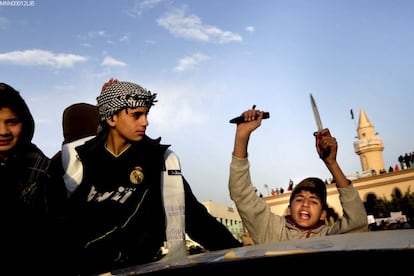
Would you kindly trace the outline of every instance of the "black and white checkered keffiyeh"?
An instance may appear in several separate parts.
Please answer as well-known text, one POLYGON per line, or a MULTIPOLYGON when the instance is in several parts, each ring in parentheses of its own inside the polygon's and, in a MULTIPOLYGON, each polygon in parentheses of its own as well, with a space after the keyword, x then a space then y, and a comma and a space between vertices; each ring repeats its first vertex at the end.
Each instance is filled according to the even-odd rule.
POLYGON ((105 89, 97 99, 100 117, 103 122, 107 119, 111 119, 114 114, 123 109, 128 108, 146 107, 149 109, 157 101, 155 100, 157 93, 152 94, 149 90, 145 89, 137 84, 129 82, 116 82, 105 89))

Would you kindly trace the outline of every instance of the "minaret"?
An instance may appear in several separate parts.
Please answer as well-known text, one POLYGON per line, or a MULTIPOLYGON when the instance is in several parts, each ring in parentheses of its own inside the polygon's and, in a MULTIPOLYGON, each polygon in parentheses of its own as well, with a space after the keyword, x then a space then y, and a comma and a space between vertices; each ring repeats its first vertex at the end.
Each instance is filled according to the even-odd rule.
POLYGON ((359 155, 361 161, 362 171, 371 170, 371 169, 375 170, 377 174, 385 171, 384 158, 383 160, 382 152, 384 148, 384 144, 382 138, 379 137, 375 131, 374 127, 368 118, 366 114, 361 107, 359 118, 358 126, 357 130, 358 136, 358 140, 354 142, 354 149, 355 153, 359 155))

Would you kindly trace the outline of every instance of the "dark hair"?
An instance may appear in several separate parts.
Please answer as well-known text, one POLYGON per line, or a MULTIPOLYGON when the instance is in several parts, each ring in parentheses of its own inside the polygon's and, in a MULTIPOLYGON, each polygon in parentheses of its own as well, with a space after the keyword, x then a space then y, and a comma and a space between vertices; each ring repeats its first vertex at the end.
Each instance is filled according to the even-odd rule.
POLYGON ((22 97, 19 92, 9 85, 5 83, 0 83, 0 108, 10 108, 18 116, 21 121, 23 126, 22 129, 22 133, 19 139, 18 144, 19 145, 30 143, 33 137, 35 125, 34 124, 34 120, 30 111, 26 103, 22 97))
POLYGON ((322 209, 326 211, 328 207, 327 202, 327 196, 326 185, 321 179, 314 177, 311 177, 303 179, 299 184, 297 184, 292 191, 289 202, 290 205, 295 195, 299 193, 300 191, 304 190, 316 195, 320 198, 322 205, 322 209))

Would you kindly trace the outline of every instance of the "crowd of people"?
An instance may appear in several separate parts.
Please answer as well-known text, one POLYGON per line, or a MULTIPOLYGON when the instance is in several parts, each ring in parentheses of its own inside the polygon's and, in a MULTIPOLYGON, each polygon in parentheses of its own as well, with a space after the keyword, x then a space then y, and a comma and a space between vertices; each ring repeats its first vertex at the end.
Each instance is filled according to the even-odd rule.
POLYGON ((411 153, 405 153, 404 155, 400 155, 398 158, 398 160, 400 164, 400 168, 402 169, 406 169, 414 167, 414 152, 409 152, 411 153))
MULTIPOLYGON (((3 185, 2 215, 5 222, 3 243, 7 250, 5 266, 18 275, 30 274, 41 275, 93 275, 156 261, 166 261, 185 256, 185 241, 186 235, 209 251, 240 247, 244 246, 226 227, 213 217, 193 193, 189 184, 181 172, 179 158, 169 144, 161 143, 161 137, 151 138, 145 134, 149 125, 148 114, 157 101, 157 94, 135 83, 111 78, 99 90, 96 104, 78 103, 69 106, 63 111, 62 128, 64 139, 61 145, 61 150, 51 157, 46 156, 32 141, 35 128, 35 122, 28 106, 19 91, 5 83, 0 83, 0 174, 3 185)), ((283 217, 271 213, 269 206, 257 195, 250 179, 247 148, 251 133, 259 127, 263 118, 263 111, 251 109, 241 113, 245 121, 237 124, 228 185, 230 196, 235 203, 245 226, 256 244, 285 240, 306 238, 363 231, 368 231, 367 215, 357 192, 345 176, 336 160, 337 142, 327 128, 314 133, 317 154, 331 173, 338 189, 345 215, 332 223, 326 224, 328 210, 325 182, 315 177, 306 178, 293 188, 289 202, 289 214, 283 217)))
POLYGON ((414 167, 414 152, 410 152, 409 154, 408 152, 404 154, 399 156, 398 159, 399 165, 397 164, 395 164, 394 168, 393 166, 389 166, 388 170, 384 169, 381 169, 379 173, 382 174, 394 172, 398 172, 398 171, 407 169, 412 168, 414 167))

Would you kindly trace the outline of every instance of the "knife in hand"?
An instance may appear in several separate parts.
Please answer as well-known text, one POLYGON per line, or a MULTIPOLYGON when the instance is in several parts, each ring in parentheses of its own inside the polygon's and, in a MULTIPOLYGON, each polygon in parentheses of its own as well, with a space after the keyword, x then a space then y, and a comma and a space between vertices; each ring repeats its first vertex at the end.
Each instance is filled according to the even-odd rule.
MULTIPOLYGON (((245 121, 243 116, 239 116, 234 118, 229 121, 230 123, 241 124, 239 123, 244 123, 245 121)), ((263 119, 267 119, 270 118, 270 113, 268 112, 263 112, 263 119)), ((255 109, 256 105, 253 105, 252 109, 255 109)))
POLYGON ((314 99, 311 93, 310 95, 310 99, 313 112, 314 117, 316 122, 318 132, 319 130, 320 132, 323 128, 322 122, 320 116, 318 109, 318 108, 314 99))
MULTIPOLYGON (((315 120, 317 126, 317 130, 319 131, 323 130, 323 127, 318 108, 312 94, 310 94, 310 99, 313 112, 315 120)), ((329 155, 329 150, 325 150, 320 156, 321 159, 323 159, 329 155)), ((316 136, 317 132, 314 132, 314 136, 316 136)))

